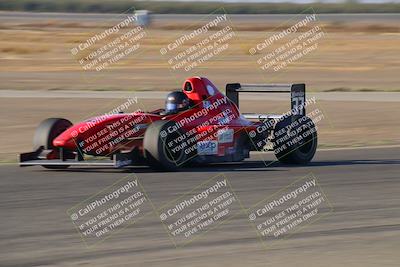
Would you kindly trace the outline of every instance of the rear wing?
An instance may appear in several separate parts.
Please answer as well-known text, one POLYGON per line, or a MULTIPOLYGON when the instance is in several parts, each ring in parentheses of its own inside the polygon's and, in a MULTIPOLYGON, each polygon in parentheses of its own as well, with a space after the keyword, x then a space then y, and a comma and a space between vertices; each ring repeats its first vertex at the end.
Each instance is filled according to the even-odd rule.
POLYGON ((262 93, 291 93, 291 107, 292 115, 299 116, 305 116, 305 84, 248 84, 232 83, 226 85, 226 96, 239 108, 239 93, 245 92, 262 93))

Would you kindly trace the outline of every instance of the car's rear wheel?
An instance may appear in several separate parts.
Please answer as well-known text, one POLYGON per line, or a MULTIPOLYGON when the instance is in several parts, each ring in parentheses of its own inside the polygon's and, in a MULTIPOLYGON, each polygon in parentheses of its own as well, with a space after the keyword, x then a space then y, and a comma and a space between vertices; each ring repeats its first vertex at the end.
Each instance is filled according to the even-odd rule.
POLYGON ((184 166, 189 156, 185 151, 182 139, 185 135, 184 130, 179 127, 175 122, 161 120, 152 123, 147 129, 145 133, 143 142, 144 146, 145 157, 148 163, 153 169, 174 171, 184 166))
MULTIPOLYGON (((59 135, 67 129, 72 126, 72 123, 68 120, 61 118, 48 118, 40 123, 35 132, 33 141, 34 151, 42 147, 46 150, 54 150, 55 148, 53 145, 53 140, 59 135)), ((42 165, 42 167, 49 169, 64 169, 69 167, 69 165, 42 165)))
POLYGON ((275 155, 280 162, 291 164, 306 164, 310 162, 316 153, 317 145, 317 133, 315 125, 310 118, 306 117, 300 119, 293 123, 291 116, 275 124, 273 142, 275 155))

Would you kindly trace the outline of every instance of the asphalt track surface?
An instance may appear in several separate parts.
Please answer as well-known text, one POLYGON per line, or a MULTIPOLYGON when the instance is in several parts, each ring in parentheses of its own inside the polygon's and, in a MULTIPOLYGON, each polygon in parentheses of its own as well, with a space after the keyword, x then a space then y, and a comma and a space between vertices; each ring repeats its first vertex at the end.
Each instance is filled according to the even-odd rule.
POLYGON ((0 166, 0 266, 220 266, 398 266, 400 242, 400 148, 387 148, 320 151, 310 166, 293 167, 276 163, 266 167, 260 156, 269 164, 275 158, 270 154, 265 155, 255 154, 248 161, 238 164, 217 165, 186 169, 177 173, 154 172, 146 168, 137 168, 133 170, 156 208, 189 191, 209 178, 222 173, 227 177, 243 206, 247 208, 285 187, 298 178, 311 173, 317 178, 334 210, 321 219, 303 228, 284 240, 271 241, 267 250, 262 246, 254 230, 249 225, 246 215, 240 214, 202 236, 183 248, 175 248, 155 214, 150 214, 137 224, 132 225, 92 248, 85 247, 66 213, 68 209, 127 175, 132 175, 132 170, 115 169, 77 168, 64 171, 50 171, 37 167, 21 168, 10 165, 0 166))

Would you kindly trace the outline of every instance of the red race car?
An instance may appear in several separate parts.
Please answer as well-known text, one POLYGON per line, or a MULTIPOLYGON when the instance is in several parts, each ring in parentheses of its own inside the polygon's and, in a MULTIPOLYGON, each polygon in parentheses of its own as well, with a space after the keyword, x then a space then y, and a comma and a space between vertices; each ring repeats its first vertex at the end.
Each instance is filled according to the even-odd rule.
POLYGON ((220 162, 237 162, 249 157, 249 151, 258 151, 273 150, 279 161, 291 164, 306 164, 314 157, 317 145, 317 134, 315 125, 305 114, 305 84, 281 84, 277 85, 245 84, 234 83, 226 85, 226 97, 205 77, 191 77, 184 82, 182 90, 173 92, 167 95, 165 108, 147 112, 139 110, 132 113, 121 113, 98 116, 76 124, 61 118, 49 118, 40 123, 34 135, 34 152, 20 154, 20 166, 40 165, 50 169, 61 169, 77 165, 125 167, 145 164, 155 169, 176 170, 187 165, 220 162), (239 110, 239 96, 240 92, 291 92, 291 111, 281 115, 248 113, 242 115, 239 110))

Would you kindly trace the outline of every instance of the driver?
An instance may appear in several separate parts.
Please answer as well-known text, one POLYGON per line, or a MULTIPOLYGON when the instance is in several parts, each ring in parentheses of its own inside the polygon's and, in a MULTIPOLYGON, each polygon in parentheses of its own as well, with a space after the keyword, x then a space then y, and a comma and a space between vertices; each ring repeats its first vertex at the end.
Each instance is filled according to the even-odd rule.
POLYGON ((190 107, 190 100, 186 95, 186 94, 180 91, 176 91, 169 93, 167 96, 165 110, 165 114, 174 114, 187 109, 190 107))

